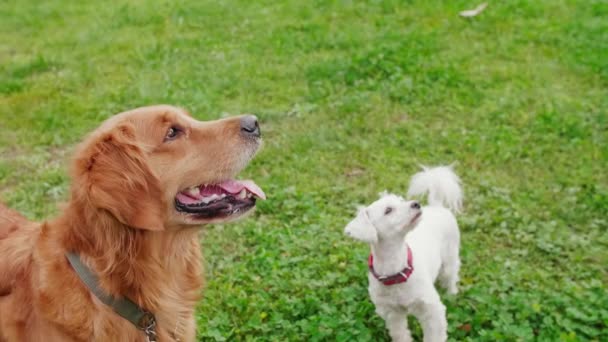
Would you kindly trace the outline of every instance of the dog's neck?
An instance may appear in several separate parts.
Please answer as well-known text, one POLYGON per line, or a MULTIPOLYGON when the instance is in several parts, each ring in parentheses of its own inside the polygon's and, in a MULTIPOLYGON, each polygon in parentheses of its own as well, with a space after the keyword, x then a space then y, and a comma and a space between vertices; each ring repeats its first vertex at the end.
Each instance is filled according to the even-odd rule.
MULTIPOLYGON (((203 281, 200 245, 197 230, 153 232, 139 230, 120 225, 109 213, 93 208, 86 208, 70 202, 59 217, 41 224, 39 248, 41 256, 50 260, 44 264, 70 268, 66 255, 67 251, 77 254, 81 262, 97 276, 99 286, 106 294, 116 298, 127 297, 140 307, 153 313, 156 317, 158 340, 163 341, 179 340, 184 341, 194 340, 195 331, 194 310, 199 299, 203 281)), ((80 303, 89 303, 86 313, 99 317, 108 317, 106 309, 92 301, 81 299, 80 303)), ((59 297, 66 290, 48 286, 53 282, 39 284, 38 290, 59 297)), ((109 326, 125 321, 116 313, 113 323, 103 318, 98 329, 116 329, 109 326)), ((88 298, 92 295, 83 281, 81 291, 70 290, 70 296, 88 298)), ((46 317, 60 326, 66 322, 61 317, 51 315, 46 317)), ((90 329, 84 334, 93 334, 90 329)))
POLYGON ((371 250, 373 257, 373 267, 377 274, 382 275, 390 275, 395 274, 403 270, 407 264, 407 248, 405 242, 405 236, 401 237, 397 237, 390 239, 379 239, 378 243, 371 244, 371 250))
POLYGON ((58 218, 64 222, 60 226, 65 227, 60 237, 66 250, 77 253, 83 262, 97 274, 101 287, 115 297, 125 296, 152 312, 163 307, 162 298, 167 292, 173 293, 179 290, 183 300, 189 302, 194 300, 193 307, 198 297, 198 291, 202 285, 202 272, 199 240, 197 230, 193 229, 177 231, 154 232, 131 228, 121 224, 108 213, 91 209, 83 210, 70 203, 63 217, 58 218), (178 278, 187 278, 192 288, 168 289, 169 283, 178 278), (85 213, 94 213, 87 217, 85 213))

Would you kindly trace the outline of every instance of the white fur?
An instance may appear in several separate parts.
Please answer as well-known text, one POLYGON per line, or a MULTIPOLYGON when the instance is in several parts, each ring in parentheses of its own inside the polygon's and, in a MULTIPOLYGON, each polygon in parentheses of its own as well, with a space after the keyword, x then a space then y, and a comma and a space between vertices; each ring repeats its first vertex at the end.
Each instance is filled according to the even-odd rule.
POLYGON ((431 168, 422 165, 423 171, 415 174, 411 180, 407 195, 408 198, 429 193, 428 198, 429 205, 436 206, 443 206, 451 210, 455 213, 459 213, 462 208, 462 202, 463 194, 460 186, 461 182, 459 178, 454 172, 451 166, 442 166, 431 168))
POLYGON ((407 244, 412 249, 414 270, 407 282, 389 286, 384 285, 369 272, 369 293, 378 313, 385 321, 393 341, 412 341, 405 316, 412 314, 418 319, 422 327, 425 341, 447 341, 447 324, 445 308, 433 284, 438 278, 449 294, 456 294, 460 261, 459 256, 460 234, 454 213, 461 211, 462 201, 462 192, 459 178, 450 167, 443 166, 434 168, 427 168, 413 176, 407 196, 421 195, 428 192, 429 205, 420 209, 416 208, 416 201, 408 200, 393 194, 381 194, 381 198, 366 208, 360 208, 357 217, 346 226, 345 233, 354 238, 370 243, 376 273, 382 275, 392 275, 404 269, 407 263, 407 244), (419 212, 423 213, 418 219, 414 219, 419 212), (390 213, 386 214, 387 208, 391 208, 390 213))

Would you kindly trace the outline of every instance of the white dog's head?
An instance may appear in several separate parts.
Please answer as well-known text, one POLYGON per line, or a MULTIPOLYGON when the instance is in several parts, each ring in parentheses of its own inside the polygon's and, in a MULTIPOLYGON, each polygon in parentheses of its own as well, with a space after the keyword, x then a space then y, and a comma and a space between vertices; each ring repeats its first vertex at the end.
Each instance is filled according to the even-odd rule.
POLYGON ((363 207, 359 208, 357 217, 348 224, 345 229, 345 234, 362 241, 370 243, 376 243, 380 240, 385 240, 403 237, 416 226, 422 213, 420 205, 417 201, 407 201, 400 196, 392 194, 382 193, 381 198, 367 207, 363 207))

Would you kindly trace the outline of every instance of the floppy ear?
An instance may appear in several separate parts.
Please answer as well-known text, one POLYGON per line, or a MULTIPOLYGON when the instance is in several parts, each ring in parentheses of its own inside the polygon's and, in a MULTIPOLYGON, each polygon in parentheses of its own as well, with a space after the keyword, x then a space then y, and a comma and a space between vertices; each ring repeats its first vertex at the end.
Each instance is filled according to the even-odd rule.
POLYGON ((366 213, 365 208, 360 208, 357 217, 348 224, 345 229, 345 234, 362 241, 370 243, 376 243, 378 240, 377 232, 375 228, 369 219, 366 213))
POLYGON ((147 165, 145 157, 141 149, 135 142, 134 128, 128 124, 121 124, 109 133, 103 135, 94 142, 83 149, 76 160, 76 174, 80 188, 75 190, 83 192, 88 202, 97 208, 106 210, 122 223, 135 228, 157 231, 164 229, 163 219, 164 209, 159 181, 147 165))

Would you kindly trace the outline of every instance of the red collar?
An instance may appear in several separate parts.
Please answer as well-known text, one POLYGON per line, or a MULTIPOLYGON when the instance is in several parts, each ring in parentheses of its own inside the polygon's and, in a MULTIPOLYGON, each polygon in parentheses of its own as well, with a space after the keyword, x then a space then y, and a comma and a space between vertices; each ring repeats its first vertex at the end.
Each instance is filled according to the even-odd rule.
POLYGON ((404 269, 399 272, 395 274, 386 276, 382 276, 376 273, 373 266, 373 256, 371 252, 368 260, 368 264, 369 270, 376 279, 386 286, 398 284, 406 282, 414 271, 413 264, 413 259, 412 252, 409 246, 406 245, 407 249, 407 264, 404 269))

